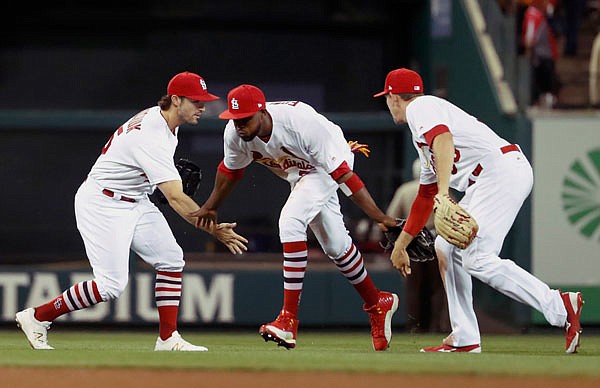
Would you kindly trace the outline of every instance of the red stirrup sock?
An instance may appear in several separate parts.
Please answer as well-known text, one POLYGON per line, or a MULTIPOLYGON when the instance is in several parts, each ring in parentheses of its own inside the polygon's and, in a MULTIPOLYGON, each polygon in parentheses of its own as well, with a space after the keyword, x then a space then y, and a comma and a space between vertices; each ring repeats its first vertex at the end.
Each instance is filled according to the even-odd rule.
POLYGON ((306 241, 299 241, 297 242, 291 242, 283 243, 283 251, 284 259, 283 266, 284 288, 284 298, 283 309, 296 317, 298 316, 299 305, 302 291, 304 276, 307 264, 307 259, 308 251, 306 241))
POLYGON ((34 317, 39 321, 47 321, 51 322, 60 316, 69 312, 86 308, 99 303, 103 301, 100 295, 95 280, 89 280, 75 284, 51 301, 35 308, 34 317))
POLYGON ((181 297, 182 283, 182 272, 169 272, 159 271, 156 273, 155 296, 159 317, 159 334, 161 339, 165 340, 171 337, 172 333, 177 330, 178 311, 181 297))
POLYGON ((373 283, 365 267, 362 255, 355 245, 353 243, 350 248, 345 254, 338 258, 333 260, 339 270, 355 288, 361 296, 367 306, 372 306, 378 302, 378 290, 373 283))

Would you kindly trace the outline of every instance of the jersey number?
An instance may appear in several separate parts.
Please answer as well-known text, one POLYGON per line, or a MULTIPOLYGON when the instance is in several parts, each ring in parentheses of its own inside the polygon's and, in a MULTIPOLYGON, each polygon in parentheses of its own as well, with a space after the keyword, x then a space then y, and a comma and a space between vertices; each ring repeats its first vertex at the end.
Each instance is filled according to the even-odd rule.
MULTIPOLYGON (((133 130, 141 130, 141 122, 143 118, 147 113, 148 110, 144 110, 136 115, 130 120, 125 133, 129 133, 133 130)), ((101 153, 103 156, 107 152, 110 147, 115 136, 121 135, 124 131, 123 126, 120 126, 111 136, 108 141, 102 149, 101 153)))

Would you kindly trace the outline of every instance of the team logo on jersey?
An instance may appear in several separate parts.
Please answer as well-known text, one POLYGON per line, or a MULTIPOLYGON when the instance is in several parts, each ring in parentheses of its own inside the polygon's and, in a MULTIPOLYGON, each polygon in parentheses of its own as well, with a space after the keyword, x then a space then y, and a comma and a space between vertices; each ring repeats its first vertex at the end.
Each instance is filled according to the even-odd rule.
POLYGON ((562 196, 563 209, 568 217, 568 221, 579 230, 580 234, 588 239, 594 238, 600 241, 600 148, 591 151, 582 157, 575 160, 571 165, 563 181, 562 196))
POLYGON ((238 110, 239 108, 239 104, 237 99, 236 98, 232 98, 231 101, 231 109, 238 110))
POLYGON ((204 89, 202 90, 207 90, 207 86, 204 80, 204 79, 201 78, 200 81, 201 87, 204 89))
POLYGON ((263 165, 269 168, 277 169, 281 169, 281 167, 279 163, 275 160, 269 157, 267 157, 263 156, 260 152, 256 151, 252 151, 253 160, 258 163, 263 165))
POLYGON ((259 151, 252 151, 253 159, 256 162, 270 168, 279 169, 287 172, 290 168, 296 168, 300 170, 299 174, 302 175, 315 169, 315 167, 306 160, 295 155, 286 148, 282 145, 281 150, 292 157, 285 156, 281 156, 276 159, 267 156, 263 156, 259 151))

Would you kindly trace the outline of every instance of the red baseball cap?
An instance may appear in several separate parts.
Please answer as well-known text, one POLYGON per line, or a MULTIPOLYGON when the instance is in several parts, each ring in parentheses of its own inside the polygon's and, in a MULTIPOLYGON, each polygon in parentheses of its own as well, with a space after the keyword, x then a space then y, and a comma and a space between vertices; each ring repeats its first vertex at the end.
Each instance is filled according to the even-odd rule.
POLYGON ((206 84, 203 78, 196 74, 187 71, 175 75, 170 81, 167 87, 167 95, 176 95, 186 97, 193 100, 202 101, 211 101, 219 99, 220 97, 208 93, 206 84))
POLYGON ((218 118, 225 119, 240 119, 252 116, 257 112, 265 108, 266 100, 263 92, 258 87, 251 85, 243 84, 231 90, 228 94, 228 109, 220 114, 218 118))
POLYGON ((395 94, 410 93, 423 93, 423 83, 419 74, 409 69, 403 68, 393 70, 388 73, 385 80, 384 90, 381 92, 373 95, 373 97, 379 97, 391 93, 395 94))

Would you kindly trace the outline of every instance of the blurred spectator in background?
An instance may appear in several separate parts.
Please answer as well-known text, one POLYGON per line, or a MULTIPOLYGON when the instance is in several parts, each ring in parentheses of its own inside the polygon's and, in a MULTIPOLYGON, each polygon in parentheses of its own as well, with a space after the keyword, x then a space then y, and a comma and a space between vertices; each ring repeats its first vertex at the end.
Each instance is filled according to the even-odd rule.
POLYGON ((545 13, 551 30, 554 35, 554 37, 557 42, 561 39, 564 34, 564 17, 563 4, 565 0, 547 0, 545 7, 545 13))
MULTIPOLYGON (((381 241, 383 237, 383 233, 375 221, 374 223, 370 218, 361 218, 352 225, 352 229, 356 244, 359 250, 363 253, 385 254, 385 252, 381 245, 381 241)), ((385 258, 387 261, 387 256, 385 258)))
POLYGON ((531 95, 531 104, 547 108, 552 108, 556 103, 559 87, 559 82, 555 66, 559 56, 556 39, 548 20, 547 10, 551 0, 532 0, 526 10, 523 18, 522 33, 522 38, 524 50, 524 54, 528 57, 531 65, 532 76, 531 95))
MULTIPOLYGON (((446 297, 437 260, 424 262, 415 262, 411 263, 412 274, 406 278, 407 324, 407 330, 414 332, 448 332, 450 328, 446 297)), ((413 162, 412 169, 413 180, 404 183, 398 187, 386 211, 389 216, 396 218, 407 218, 418 191, 421 166, 420 158, 418 158, 413 162)), ((432 215, 425 226, 435 235, 435 229, 432 215)))
POLYGON ((563 53, 566 56, 576 56, 578 48, 579 33, 586 5, 586 0, 562 0, 564 11, 564 33, 565 41, 563 53))
POLYGON ((530 0, 497 0, 499 7, 503 14, 508 15, 514 15, 519 13, 523 14, 525 9, 529 4, 530 0), (523 9, 521 13, 521 8, 523 9))

